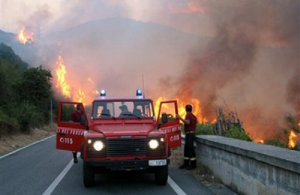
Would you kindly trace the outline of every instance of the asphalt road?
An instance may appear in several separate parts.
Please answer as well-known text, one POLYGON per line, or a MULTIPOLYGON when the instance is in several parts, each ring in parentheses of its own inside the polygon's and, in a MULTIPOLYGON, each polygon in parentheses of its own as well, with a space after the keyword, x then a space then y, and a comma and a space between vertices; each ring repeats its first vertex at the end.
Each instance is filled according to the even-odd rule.
MULTIPOLYGON (((9 195, 22 194, 26 195, 41 194, 70 194, 74 195, 79 194, 98 194, 100 193, 104 195, 109 194, 138 194, 149 195, 154 194, 158 195, 162 194, 167 195, 177 194, 184 195, 184 194, 191 195, 195 194, 208 195, 215 195, 218 189, 214 190, 207 187, 197 180, 190 174, 183 170, 180 170, 175 167, 169 167, 169 173, 168 184, 164 186, 159 186, 155 184, 154 175, 140 172, 110 172, 100 175, 96 175, 96 185, 91 188, 85 188, 83 184, 82 171, 82 160, 79 158, 78 164, 73 164, 71 151, 69 152, 55 149, 55 137, 53 136, 6 155, 0 157, 0 195, 9 195)), ((224 191, 223 191, 219 194, 232 194, 224 191)))

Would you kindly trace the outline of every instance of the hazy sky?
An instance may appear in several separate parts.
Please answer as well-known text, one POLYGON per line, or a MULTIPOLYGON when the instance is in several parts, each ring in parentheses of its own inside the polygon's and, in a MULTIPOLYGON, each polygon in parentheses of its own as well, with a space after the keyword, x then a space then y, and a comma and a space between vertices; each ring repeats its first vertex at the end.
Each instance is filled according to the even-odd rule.
POLYGON ((179 0, 124 0, 120 1, 116 0, 75 0, 71 1, 61 0, 50 1, 44 0, 30 0, 26 1, 22 0, 1 0, 0 10, 1 12, 1 20, 0 29, 7 31, 17 33, 22 27, 22 25, 38 28, 42 32, 47 32, 64 28, 84 22, 92 20, 114 17, 125 17, 147 22, 150 21, 174 27, 188 32, 204 34, 210 34, 210 28, 209 17, 207 17, 207 13, 209 13, 209 9, 202 6, 201 1, 179 0))

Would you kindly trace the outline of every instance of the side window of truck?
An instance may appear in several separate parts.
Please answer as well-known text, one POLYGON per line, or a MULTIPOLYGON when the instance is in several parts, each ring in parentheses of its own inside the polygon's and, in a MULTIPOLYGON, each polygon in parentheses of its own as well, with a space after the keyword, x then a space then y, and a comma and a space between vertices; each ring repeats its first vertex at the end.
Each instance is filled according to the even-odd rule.
POLYGON ((160 121, 161 123, 162 115, 162 114, 166 114, 168 119, 168 122, 173 121, 177 120, 176 119, 176 115, 175 111, 176 111, 174 103, 173 102, 171 103, 166 103, 162 104, 160 115, 160 121))
POLYGON ((63 104, 61 110, 61 114, 60 121, 63 122, 70 122, 70 118, 73 111, 74 112, 76 110, 76 106, 75 105, 67 104, 63 104))

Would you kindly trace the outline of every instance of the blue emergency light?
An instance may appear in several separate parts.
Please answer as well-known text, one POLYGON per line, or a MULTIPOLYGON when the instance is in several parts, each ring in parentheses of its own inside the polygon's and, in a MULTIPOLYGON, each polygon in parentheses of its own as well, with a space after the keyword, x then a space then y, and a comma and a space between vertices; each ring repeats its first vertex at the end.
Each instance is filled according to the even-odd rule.
POLYGON ((136 96, 142 97, 143 93, 142 95, 142 90, 141 89, 137 89, 136 92, 136 96))
POLYGON ((105 90, 101 90, 100 92, 100 96, 103 97, 107 96, 106 95, 106 91, 105 90))

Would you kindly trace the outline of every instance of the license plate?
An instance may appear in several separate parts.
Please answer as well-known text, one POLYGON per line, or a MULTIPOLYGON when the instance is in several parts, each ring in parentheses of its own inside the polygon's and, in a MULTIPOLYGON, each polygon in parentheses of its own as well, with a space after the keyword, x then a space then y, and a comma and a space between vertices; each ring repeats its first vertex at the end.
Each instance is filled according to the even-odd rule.
POLYGON ((167 160, 165 159, 161 159, 163 160, 149 160, 148 162, 149 166, 162 166, 167 165, 167 160))

